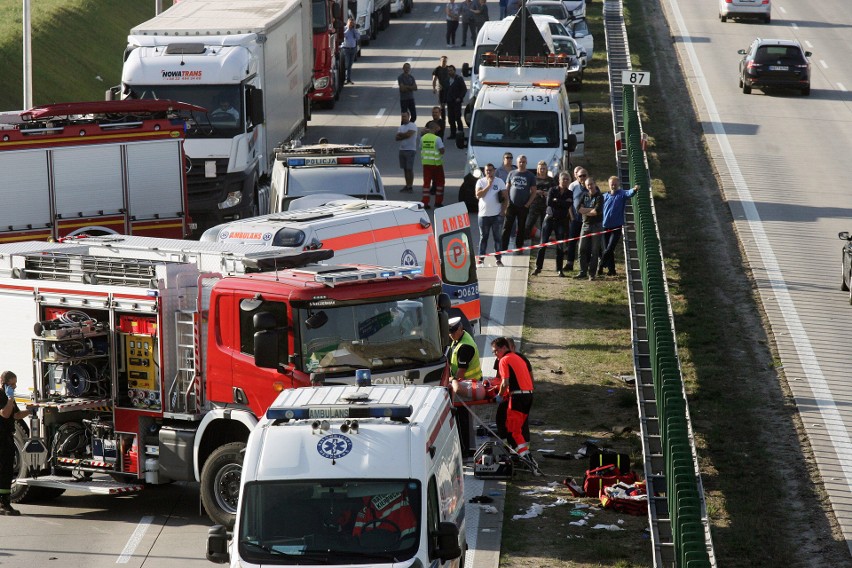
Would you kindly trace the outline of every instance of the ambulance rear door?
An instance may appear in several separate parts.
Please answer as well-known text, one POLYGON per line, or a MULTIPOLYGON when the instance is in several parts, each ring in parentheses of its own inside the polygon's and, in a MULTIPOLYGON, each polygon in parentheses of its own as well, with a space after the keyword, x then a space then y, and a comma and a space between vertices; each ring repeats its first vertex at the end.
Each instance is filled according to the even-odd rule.
POLYGON ((457 203, 434 210, 434 218, 436 242, 441 262, 441 278, 443 282, 443 291, 448 294, 453 305, 451 316, 461 316, 471 324, 471 329, 477 332, 480 316, 480 297, 476 265, 473 254, 473 244, 470 226, 470 219, 465 203, 457 203))

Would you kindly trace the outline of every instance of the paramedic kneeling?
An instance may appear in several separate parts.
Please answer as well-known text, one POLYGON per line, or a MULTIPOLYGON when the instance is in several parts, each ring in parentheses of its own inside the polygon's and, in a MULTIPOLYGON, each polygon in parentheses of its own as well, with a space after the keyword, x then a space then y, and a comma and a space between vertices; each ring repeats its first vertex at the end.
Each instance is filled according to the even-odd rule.
POLYGON ((533 400, 533 382, 531 373, 526 363, 522 357, 510 349, 510 341, 505 337, 498 337, 491 342, 492 351, 498 360, 498 372, 501 379, 500 395, 508 399, 505 428, 509 436, 509 441, 517 452, 521 459, 535 463, 530 454, 528 433, 525 437, 524 431, 528 432, 528 419, 533 400))

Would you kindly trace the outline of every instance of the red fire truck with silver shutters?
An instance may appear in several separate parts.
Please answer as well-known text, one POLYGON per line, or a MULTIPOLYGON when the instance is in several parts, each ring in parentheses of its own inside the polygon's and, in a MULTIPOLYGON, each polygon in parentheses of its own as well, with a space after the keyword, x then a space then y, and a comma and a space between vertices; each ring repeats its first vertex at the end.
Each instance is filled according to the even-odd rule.
POLYGON ((8 201, 13 191, 15 207, 0 208, 0 242, 55 239, 70 235, 119 233, 181 239, 189 234, 186 173, 187 160, 183 148, 187 120, 193 111, 205 112, 203 108, 184 103, 165 100, 125 100, 55 104, 0 116, 0 168, 3 192, 8 201))
POLYGON ((355 370, 370 369, 374 383, 440 383, 446 376, 447 299, 436 276, 423 276, 419 267, 382 268, 359 265, 309 264, 333 256, 330 251, 293 252, 279 247, 211 243, 115 235, 72 239, 59 243, 25 242, 0 244, 0 302, 4 315, 0 344, 3 366, 18 373, 18 403, 35 405, 32 418, 18 423, 15 439, 17 451, 12 500, 22 502, 57 496, 65 491, 110 494, 138 491, 145 485, 182 480, 199 481, 203 506, 215 523, 231 525, 236 511, 243 450, 250 431, 281 390, 317 384, 354 384, 355 370))

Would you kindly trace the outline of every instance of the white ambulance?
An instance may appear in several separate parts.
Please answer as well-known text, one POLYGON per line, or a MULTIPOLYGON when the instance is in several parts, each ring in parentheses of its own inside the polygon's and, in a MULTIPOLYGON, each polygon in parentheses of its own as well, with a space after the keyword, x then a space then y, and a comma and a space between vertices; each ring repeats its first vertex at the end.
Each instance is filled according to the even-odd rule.
POLYGON ((282 392, 250 435, 243 462, 238 511, 232 535, 222 525, 211 528, 208 534, 207 558, 213 562, 249 567, 289 564, 336 566, 408 567, 413 566, 458 566, 466 548, 462 455, 446 388, 421 386, 338 386, 296 389, 282 392))
POLYGON ((290 247, 301 250, 334 249, 334 263, 406 266, 422 266, 425 275, 438 275, 443 283, 443 292, 449 296, 453 305, 449 317, 462 316, 471 324, 465 327, 476 331, 480 316, 480 302, 478 281, 468 211, 462 202, 435 209, 434 224, 420 202, 356 200, 337 200, 318 207, 283 212, 226 223, 207 230, 201 237, 202 242, 235 243, 290 247))

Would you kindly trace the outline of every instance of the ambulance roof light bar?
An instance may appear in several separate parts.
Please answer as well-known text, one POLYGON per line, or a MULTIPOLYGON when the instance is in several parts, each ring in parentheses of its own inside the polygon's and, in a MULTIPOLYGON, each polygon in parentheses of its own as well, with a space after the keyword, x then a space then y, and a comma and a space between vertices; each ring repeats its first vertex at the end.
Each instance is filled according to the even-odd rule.
POLYGON ((333 404, 329 405, 310 405, 294 407, 272 407, 267 410, 266 417, 272 420, 345 419, 350 418, 364 419, 369 418, 387 418, 398 420, 409 418, 413 413, 413 407, 409 405, 387 404, 333 404))
POLYGON ((406 277, 422 274, 423 270, 422 267, 397 267, 393 268, 359 269, 345 269, 338 272, 318 274, 315 277, 315 281, 332 287, 338 284, 360 280, 368 280, 401 276, 406 277))

